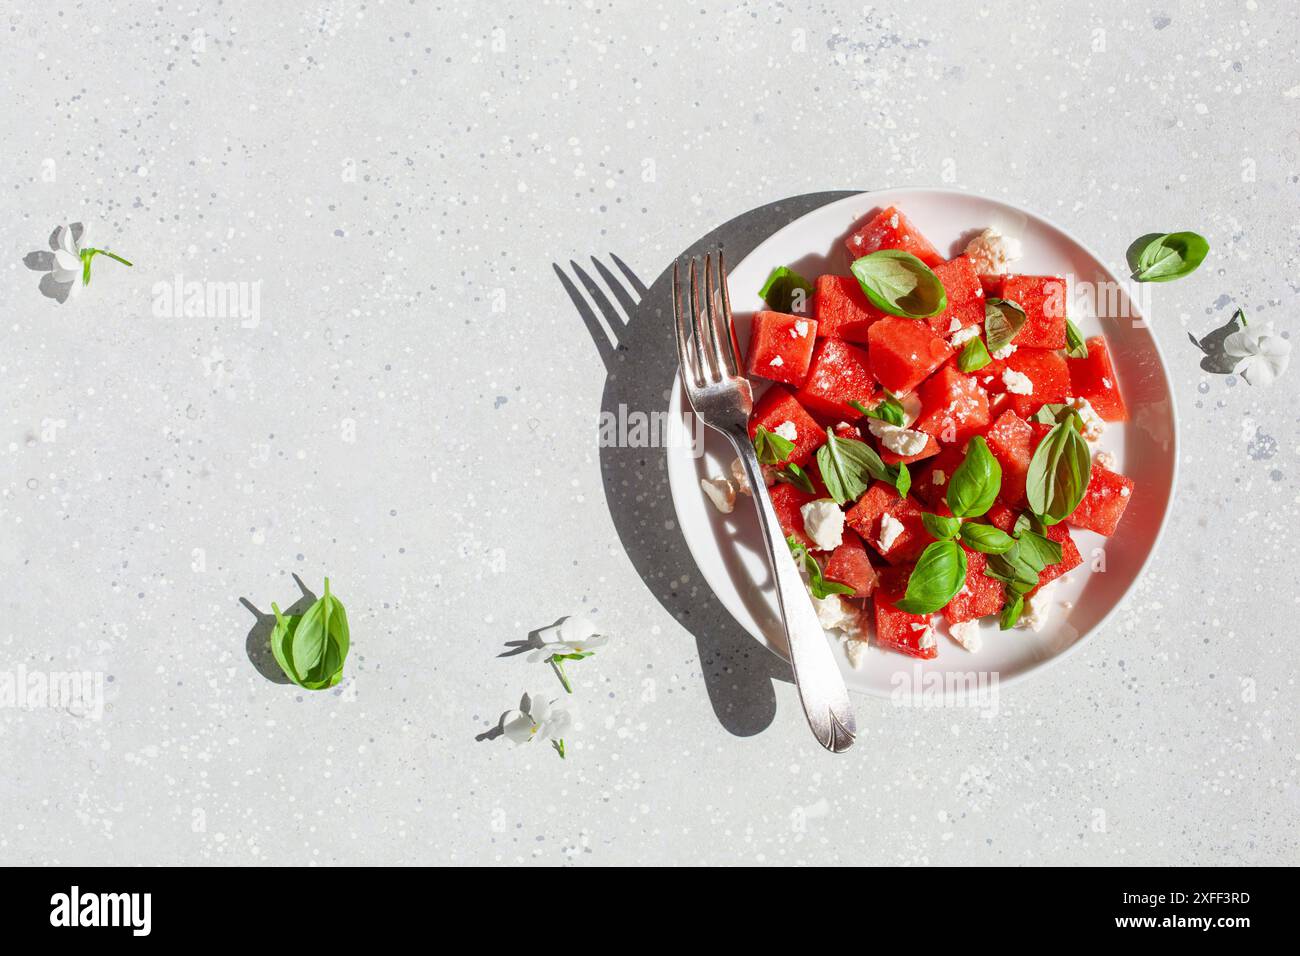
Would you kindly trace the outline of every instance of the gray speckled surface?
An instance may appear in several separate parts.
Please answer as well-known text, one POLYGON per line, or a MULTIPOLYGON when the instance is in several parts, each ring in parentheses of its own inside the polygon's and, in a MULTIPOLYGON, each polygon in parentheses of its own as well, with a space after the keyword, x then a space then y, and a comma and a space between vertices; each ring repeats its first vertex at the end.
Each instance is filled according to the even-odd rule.
MULTIPOLYGON (((1291 328, 1296 304, 1300 12, 1283 3, 896 4, 794 13, 786 4, 470 4, 382 3, 131 5, 20 4, 5 11, 0 68, 4 303, 0 670, 105 674, 101 719, 56 708, 0 709, 0 860, 9 863, 665 862, 860 863, 1297 863, 1296 520, 1300 447, 1294 370, 1268 391, 1201 370, 1187 336, 1220 327, 1236 307, 1291 328), (594 418, 609 398, 661 403, 667 366, 655 329, 632 327, 603 362, 551 263, 595 277, 618 256, 648 287, 676 254, 722 223, 784 196, 909 183, 954 185, 1032 206, 1113 256, 1151 229, 1198 228, 1216 254, 1193 278, 1158 288, 1155 323, 1176 384, 1184 449, 1180 496, 1160 554, 1106 634, 1063 664, 1003 695, 997 718, 858 700, 861 744, 843 759, 816 750, 777 662, 726 619, 668 526, 659 454, 598 454, 594 418), (546 748, 475 741, 526 687, 554 688, 541 666, 498 657, 504 643, 575 610, 617 635, 618 645, 573 668, 583 719, 564 763, 546 748), (351 612, 355 645, 340 692, 309 694, 266 680, 244 652, 255 619, 239 601, 288 604, 326 572, 351 612), (96 260, 93 285, 63 306, 41 295, 23 259, 62 221, 85 221, 136 268, 96 260), (260 283, 256 320, 156 308, 155 283, 260 283)), ((745 221, 755 241, 801 208, 790 203, 745 221)))

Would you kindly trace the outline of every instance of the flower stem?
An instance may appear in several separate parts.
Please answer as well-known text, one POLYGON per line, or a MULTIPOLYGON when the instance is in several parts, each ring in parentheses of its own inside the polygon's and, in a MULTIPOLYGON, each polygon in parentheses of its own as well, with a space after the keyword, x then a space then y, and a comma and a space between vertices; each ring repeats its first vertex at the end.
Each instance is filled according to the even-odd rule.
POLYGON ((133 267, 133 263, 118 255, 108 250, 100 249, 95 250, 95 251, 129 267, 133 267))
POLYGON ((552 741, 553 746, 559 755, 561 759, 566 759, 566 754, 564 741, 563 739, 560 739, 552 741))
POLYGON ((572 694, 573 690, 564 668, 563 661, 558 655, 553 655, 549 658, 549 662, 555 671, 567 693, 572 694))

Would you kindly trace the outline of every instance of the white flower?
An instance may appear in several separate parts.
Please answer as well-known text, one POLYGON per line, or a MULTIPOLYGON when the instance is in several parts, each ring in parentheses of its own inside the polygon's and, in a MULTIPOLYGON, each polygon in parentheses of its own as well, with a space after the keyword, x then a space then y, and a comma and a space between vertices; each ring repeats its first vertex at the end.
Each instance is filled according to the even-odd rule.
POLYGON ((1238 360, 1233 369, 1234 373, 1245 377, 1250 384, 1256 386, 1268 386, 1288 368, 1291 346, 1291 342, 1274 332, 1272 322, 1259 326, 1247 326, 1228 335, 1223 344, 1225 354, 1238 360))
POLYGON ((91 261, 100 254, 130 267, 132 263, 113 252, 90 246, 89 225, 80 223, 57 226, 50 238, 51 252, 37 251, 24 258, 24 262, 33 270, 46 273, 41 282, 41 291, 48 297, 55 298, 62 302, 89 282, 91 261))
POLYGON ((583 617, 571 616, 562 619, 557 624, 541 629, 537 633, 537 639, 540 643, 527 659, 531 662, 548 661, 553 655, 587 655, 608 643, 610 639, 609 635, 600 634, 593 623, 583 617))
POLYGON ((53 280, 61 284, 73 283, 72 293, 81 286, 83 267, 81 255, 83 249, 89 248, 89 226, 79 223, 82 227, 79 234, 74 234, 72 225, 61 225, 54 232, 54 266, 52 270, 53 280))
POLYGON ((560 741, 573 727, 573 716, 568 709, 555 706, 555 702, 541 696, 525 693, 522 697, 518 710, 509 711, 502 716, 500 725, 503 736, 518 744, 549 739, 560 741))

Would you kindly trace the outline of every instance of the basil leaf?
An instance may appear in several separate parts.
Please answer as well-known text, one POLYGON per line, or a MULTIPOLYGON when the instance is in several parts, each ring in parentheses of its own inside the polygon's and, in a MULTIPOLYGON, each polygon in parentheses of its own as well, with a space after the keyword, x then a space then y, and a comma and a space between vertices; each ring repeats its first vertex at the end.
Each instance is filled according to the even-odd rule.
POLYGON ((982 339, 977 336, 969 340, 958 357, 957 364, 960 371, 964 373, 972 373, 986 367, 991 361, 991 356, 982 339))
POLYGON ((1018 538, 1026 531, 1033 531, 1041 534, 1046 527, 1030 512, 1023 512, 1016 518, 1011 534, 1018 538))
POLYGON ((1044 405, 1031 417, 1031 421, 1053 426, 1068 420, 1077 430, 1082 431, 1083 425, 1077 409, 1070 405, 1053 403, 1044 405))
POLYGON ((1086 342, 1077 326, 1068 317, 1066 321, 1067 357, 1079 359, 1087 358, 1088 352, 1086 342))
POLYGON ((1030 507, 1044 524, 1053 525, 1065 519, 1079 504, 1087 489, 1091 472, 1091 457, 1087 444, 1069 419, 1057 424, 1039 444, 1032 457, 1026 477, 1026 496, 1030 507))
POLYGON ((1025 594, 1038 585, 1041 567, 1034 567, 1021 552, 1020 542, 1016 541, 1009 550, 1001 554, 991 554, 988 558, 984 571, 986 576, 1002 582, 1011 594, 1025 594))
POLYGON ((350 633, 345 609, 341 602, 330 593, 329 581, 326 577, 324 593, 302 616, 284 617, 273 603, 277 621, 271 640, 273 654, 284 672, 295 684, 313 690, 329 688, 339 683, 350 646, 350 633))
POLYGON ((985 335, 987 352, 994 353, 1008 346, 1026 323, 1026 315, 1022 307, 1015 301, 994 297, 986 300, 985 315, 985 335))
POLYGON ((1036 566, 1039 572, 1048 566, 1059 563, 1062 559, 1062 547, 1060 543, 1053 541, 1034 531, 1027 530, 1019 533, 1019 551, 1026 563, 1032 566, 1036 566))
POLYGON ((1165 282, 1183 277, 1194 271, 1203 262, 1209 251, 1209 243, 1201 236, 1190 231, 1154 236, 1136 252, 1136 265, 1133 278, 1140 282, 1165 282))
POLYGON ((801 467, 794 463, 791 463, 784 468, 778 470, 775 475, 776 481, 789 483, 810 494, 815 494, 815 489, 811 477, 801 467))
MULTIPOLYGON (((907 464, 901 462, 896 466, 892 466, 893 475, 892 482, 895 486, 900 498, 905 498, 909 493, 911 486, 911 482, 910 473, 907 464)), ((892 479, 886 478, 887 481, 892 479)))
POLYGON ((905 498, 910 488, 910 476, 904 463, 894 466, 886 465, 875 450, 862 441, 836 437, 832 429, 827 429, 827 441, 817 452, 816 458, 823 482, 832 498, 840 505, 856 500, 864 494, 872 480, 880 480, 895 486, 900 496, 905 498))
POLYGON ((898 609, 913 614, 928 614, 937 611, 946 605, 964 586, 967 572, 967 558, 961 546, 950 540, 932 542, 922 553, 910 575, 904 597, 895 604, 898 609))
POLYGON ((851 403, 868 417, 877 419, 902 428, 906 420, 906 414, 900 402, 893 395, 887 395, 873 407, 867 408, 856 402, 851 403))
POLYGON ((1009 599, 1002 611, 999 618, 999 624, 1000 630, 1008 630, 1014 627, 1023 611, 1024 599, 1022 595, 1015 595, 1014 598, 1009 599))
POLYGON ((977 517, 986 513, 993 503, 1000 489, 1002 474, 1000 465, 988 448, 983 436, 974 436, 968 444, 965 459, 952 475, 947 488, 946 497, 949 508, 956 517, 977 517))
POLYGON ((808 304, 814 291, 811 283, 801 275, 786 267, 780 265, 772 271, 759 293, 770 309, 787 314, 809 314, 808 304))
POLYGON ((935 539, 946 540, 956 537, 961 528, 960 519, 928 513, 922 513, 922 520, 926 529, 935 539))
POLYGON ((873 305, 888 314, 913 319, 927 318, 943 312, 947 307, 946 291, 937 276, 916 256, 898 249, 883 249, 858 259, 852 263, 850 270, 873 305))
POLYGON ((787 544, 797 565, 801 564, 807 576, 810 593, 821 601, 833 594, 842 594, 853 595, 856 590, 850 586, 825 579, 815 557, 807 549, 795 536, 791 535, 786 538, 787 544))
POLYGON ((961 524, 960 537, 965 543, 974 550, 987 554, 1001 554, 1010 550, 1016 543, 1015 539, 1008 535, 1000 529, 989 524, 970 522, 961 524))
POLYGON ((753 441, 757 457, 762 464, 773 465, 779 465, 785 462, 794 449, 794 443, 785 438, 770 431, 760 425, 757 429, 753 441))

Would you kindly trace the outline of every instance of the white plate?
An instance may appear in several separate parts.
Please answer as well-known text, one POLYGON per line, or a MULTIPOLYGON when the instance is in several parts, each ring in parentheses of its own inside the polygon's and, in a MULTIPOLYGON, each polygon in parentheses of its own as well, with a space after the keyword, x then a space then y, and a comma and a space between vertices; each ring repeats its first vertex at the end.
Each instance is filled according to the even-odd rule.
MULTIPOLYGON (((1155 339, 1139 315, 1124 283, 1093 253, 1063 229, 1030 212, 1001 201, 947 189, 896 189, 857 195, 828 204, 781 228, 732 269, 728 282, 739 341, 747 345, 751 311, 763 307, 758 292, 773 266, 786 265, 809 277, 825 273, 848 274, 849 259, 841 241, 853 225, 874 210, 896 204, 943 255, 957 255, 971 236, 989 225, 1022 240, 1025 256, 1012 267, 1017 273, 1067 275, 1072 281, 1070 316, 1087 336, 1105 333, 1131 417, 1126 425, 1109 424, 1095 448, 1112 452, 1121 471, 1137 483, 1132 500, 1113 538, 1071 528, 1085 563, 1056 583, 1051 617, 1043 631, 999 631, 994 620, 982 625, 983 649, 971 654, 949 638, 941 623, 938 658, 923 662, 872 646, 857 670, 830 635, 850 689, 882 698, 917 688, 918 677, 929 688, 939 687, 939 674, 949 689, 994 675, 1001 687, 1064 656, 1097 632, 1132 588, 1157 545, 1172 498, 1177 464, 1176 417, 1168 377, 1155 339), (1091 308, 1079 309, 1076 294, 1088 282, 1121 292, 1091 308)), ((742 627, 779 656, 786 657, 785 641, 755 510, 742 495, 732 516, 720 515, 701 493, 699 480, 709 475, 728 474, 733 452, 720 434, 706 429, 702 457, 680 442, 667 449, 668 476, 677 516, 689 549, 711 588, 742 627)), ((689 428, 688 406, 678 378, 670 395, 669 416, 689 428)))

